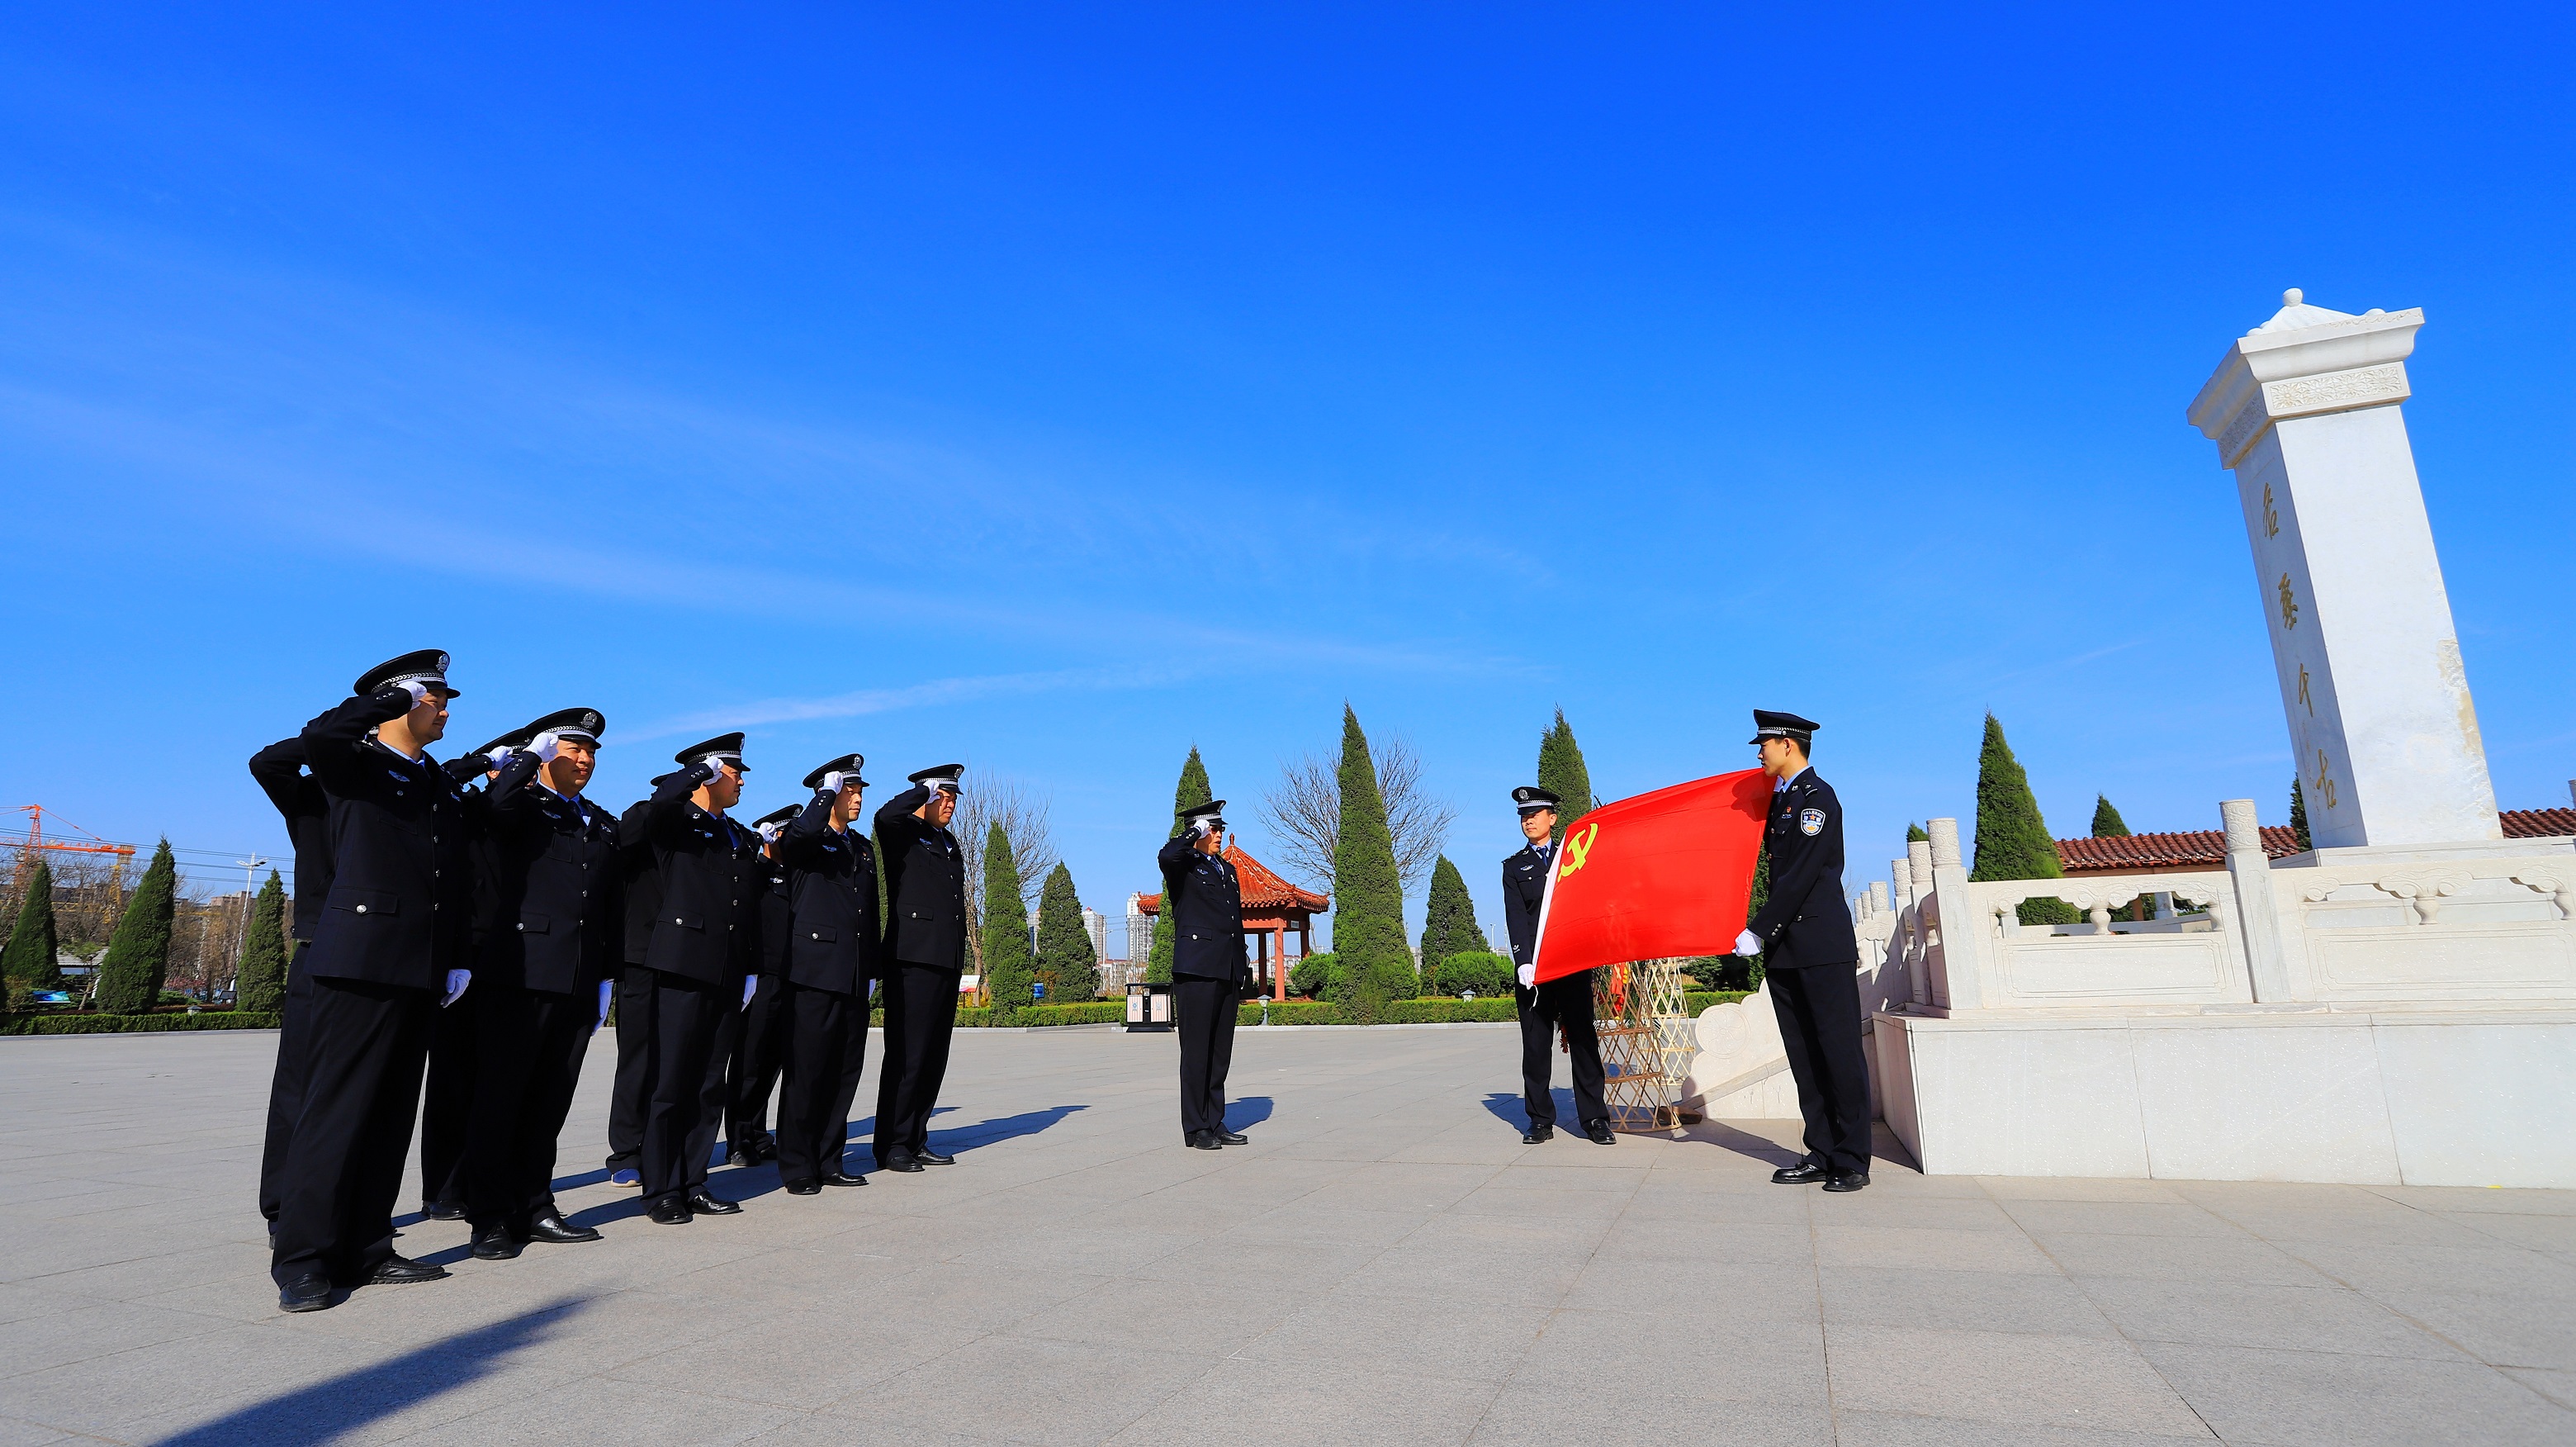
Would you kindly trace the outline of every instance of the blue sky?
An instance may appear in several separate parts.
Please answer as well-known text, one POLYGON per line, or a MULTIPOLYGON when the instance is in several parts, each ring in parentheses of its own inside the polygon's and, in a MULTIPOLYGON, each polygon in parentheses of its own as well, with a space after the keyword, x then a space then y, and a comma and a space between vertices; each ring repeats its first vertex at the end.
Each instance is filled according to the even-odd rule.
POLYGON ((621 806, 693 736, 746 727, 758 810, 821 759, 859 748, 879 784, 952 757, 1044 790, 1085 900, 1114 914, 1151 871, 1180 757, 1196 741, 1222 794, 1249 802, 1291 754, 1333 746, 1342 701, 1423 753, 1487 924, 1539 733, 1561 703, 1604 791, 1620 795, 1744 765, 1751 706, 1821 718, 1818 763, 1850 807, 1851 884, 1883 872, 1909 818, 1968 813, 1982 713, 2001 716, 2057 833, 2082 833, 2099 790, 2138 828, 2215 828, 2219 798, 2252 795, 2279 821, 2292 769, 2232 486, 2182 412, 2227 345, 2297 285, 2323 307, 2426 307, 2407 415, 2502 803, 2563 805, 2576 764, 2565 569, 2572 523, 2569 30, 2564 11, 2364 6, 1743 16, 1712 7, 1313 7, 1271 16, 1202 7, 450 7, 405 13, 10 6, 0 10, 0 477, 15 554, 0 790, 109 837, 279 851, 284 839, 240 761, 337 699, 365 665, 422 645, 455 653, 460 748, 557 706, 599 706, 612 722, 597 795, 621 806))

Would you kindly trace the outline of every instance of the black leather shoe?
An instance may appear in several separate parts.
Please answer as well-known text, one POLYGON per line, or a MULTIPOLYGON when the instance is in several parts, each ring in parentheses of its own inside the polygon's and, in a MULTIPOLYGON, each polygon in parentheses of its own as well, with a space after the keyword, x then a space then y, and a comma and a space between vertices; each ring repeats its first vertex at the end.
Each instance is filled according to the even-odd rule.
POLYGON ((445 1221, 460 1221, 466 1219, 466 1207, 460 1203, 436 1202, 424 1202, 421 1211, 423 1219, 445 1221))
POLYGON ((748 1168, 758 1164, 754 1151, 738 1147, 729 1150, 726 1159, 727 1167, 748 1168))
POLYGON ((403 1285, 445 1279, 449 1274, 443 1267, 406 1258, 397 1255, 388 1257, 376 1267, 366 1280, 368 1285, 403 1285))
POLYGON ((1866 1188, 1869 1183, 1868 1173, 1861 1171, 1832 1172, 1823 1186, 1824 1191, 1834 1193, 1855 1192, 1866 1188))
POLYGON ((522 1253, 522 1245, 512 1237, 505 1225, 496 1225, 477 1229, 473 1234, 470 1253, 477 1260, 499 1260, 514 1259, 522 1253))
POLYGON ((742 1209, 738 1203, 715 1196, 710 1192, 702 1189, 689 1195, 686 1204, 693 1214, 716 1215, 737 1214, 742 1209))
POLYGON ((1597 1145, 1617 1145, 1616 1135, 1607 1121, 1593 1121, 1586 1123, 1585 1132, 1587 1139, 1597 1145))
POLYGON ((899 1154, 880 1158, 879 1165, 881 1170, 892 1171, 900 1173, 918 1173, 924 1169, 920 1162, 908 1154, 899 1154))
POLYGON ((593 1242, 601 1239, 601 1233, 594 1228, 575 1226, 568 1222, 557 1211, 549 1211, 531 1221, 527 1237, 528 1241, 561 1244, 593 1242))
POLYGON ((773 1138, 764 1137, 757 1142, 754 1148, 754 1154, 758 1162, 765 1163, 776 1161, 779 1157, 779 1151, 773 1138))
POLYGON ((693 1214, 687 1202, 674 1198, 666 1198, 652 1203, 647 1214, 651 1222, 664 1225, 687 1224, 693 1219, 693 1214))
POLYGON ((1826 1179, 1828 1172, 1822 1164, 1814 1161, 1802 1161, 1793 1165, 1775 1170, 1771 1181, 1780 1184, 1814 1184, 1826 1179))
POLYGON ((925 1165, 933 1165, 946 1166, 955 1164, 954 1156, 924 1149, 916 1152, 916 1158, 925 1165))
POLYGON ((820 1184, 835 1187, 857 1187, 866 1185, 865 1177, 838 1169, 824 1171, 820 1178, 820 1184))
POLYGON ((784 1185, 785 1192, 793 1195, 804 1196, 818 1195, 822 1188, 820 1181, 791 1181, 784 1185))
POLYGON ((1522 1137, 1523 1143, 1532 1145, 1545 1143, 1554 1136, 1554 1128, 1550 1125, 1532 1125, 1526 1129, 1522 1137))
POLYGON ((280 1289, 279 1306, 282 1311, 302 1313, 327 1309, 332 1305, 333 1289, 327 1276, 317 1271, 298 1276, 280 1289))
POLYGON ((1248 1135, 1228 1130, 1219 1130, 1214 1133, 1223 1145, 1246 1145, 1250 1142, 1248 1135))
POLYGON ((1189 1134, 1185 1138, 1185 1145, 1190 1148, 1208 1150, 1217 1150, 1222 1148, 1222 1143, 1213 1132, 1201 1131, 1189 1134))

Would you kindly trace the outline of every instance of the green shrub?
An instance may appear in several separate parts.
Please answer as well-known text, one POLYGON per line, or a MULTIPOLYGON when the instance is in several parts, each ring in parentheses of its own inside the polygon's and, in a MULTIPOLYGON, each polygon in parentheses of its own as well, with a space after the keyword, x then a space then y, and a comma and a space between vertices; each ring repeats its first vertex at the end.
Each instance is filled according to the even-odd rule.
POLYGON ((1479 998, 1474 1000, 1433 998, 1389 1002, 1380 1018, 1384 1024, 1459 1023, 1507 1021, 1515 1020, 1517 1012, 1514 1000, 1507 995, 1501 998, 1479 998))
POLYGON ((1748 998, 1751 992, 1738 990, 1711 991, 1696 990, 1685 992, 1685 1006, 1688 1013, 1695 1016, 1711 1006, 1736 1003, 1748 998))
POLYGON ((1290 990, 1296 994, 1319 1000, 1332 993, 1337 979, 1337 959, 1333 951, 1307 955, 1290 972, 1290 990))
MULTIPOLYGON (((1273 1025, 1320 1025, 1349 1023, 1340 1006, 1331 1002, 1290 1000, 1285 1002, 1270 1002, 1267 1006, 1268 1022, 1273 1025)), ((1257 1026, 1263 1022, 1264 1006, 1261 1001, 1246 1001, 1238 1008, 1238 1027, 1257 1026)))
POLYGON ((1479 999, 1509 996, 1516 981, 1516 969, 1508 957, 1497 953, 1472 951, 1458 954, 1437 963, 1425 981, 1424 995, 1434 997, 1458 997, 1471 989, 1479 999))
POLYGON ((1025 1007, 1015 1011, 1010 1023, 1019 1028, 1124 1022, 1126 1004, 1121 1000, 1095 1001, 1025 1007))
POLYGON ((0 1034, 23 1035, 53 1035, 279 1028, 279 1016, 271 1013, 244 1011, 204 1011, 193 1015, 182 1013, 134 1015, 87 1013, 40 1014, 18 1018, 0 1027, 0 1034))

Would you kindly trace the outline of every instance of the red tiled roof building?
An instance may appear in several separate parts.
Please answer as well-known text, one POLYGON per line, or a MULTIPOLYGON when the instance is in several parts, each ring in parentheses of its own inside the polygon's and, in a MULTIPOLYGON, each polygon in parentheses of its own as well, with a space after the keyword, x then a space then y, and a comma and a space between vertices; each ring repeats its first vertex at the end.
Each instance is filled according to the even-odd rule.
MULTIPOLYGON (((2108 837, 2062 839, 2054 841, 2066 876, 2111 876, 2225 867, 2224 831, 2210 830, 2108 837)), ((2498 818, 2505 838, 2544 838, 2576 836, 2576 807, 2501 811, 2498 818)), ((2301 852, 2289 825, 2264 826, 2260 832, 2267 857, 2276 860, 2301 852)))

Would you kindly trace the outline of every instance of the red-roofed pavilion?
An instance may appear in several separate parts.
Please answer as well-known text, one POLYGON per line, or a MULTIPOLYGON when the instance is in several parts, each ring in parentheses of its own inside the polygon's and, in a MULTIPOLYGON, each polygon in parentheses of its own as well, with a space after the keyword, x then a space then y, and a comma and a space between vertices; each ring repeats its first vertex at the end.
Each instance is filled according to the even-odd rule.
MULTIPOLYGON (((1275 999, 1284 1000, 1289 974, 1296 960, 1311 953, 1311 916, 1330 910, 1329 897, 1294 886, 1245 851, 1230 835, 1219 852, 1237 870, 1244 927, 1255 943, 1255 984, 1269 991, 1275 999), (1286 939, 1292 931, 1299 940, 1299 952, 1293 959, 1285 954, 1286 939)), ((1163 896, 1155 894, 1139 896, 1138 908, 1148 916, 1158 916, 1163 896)))

